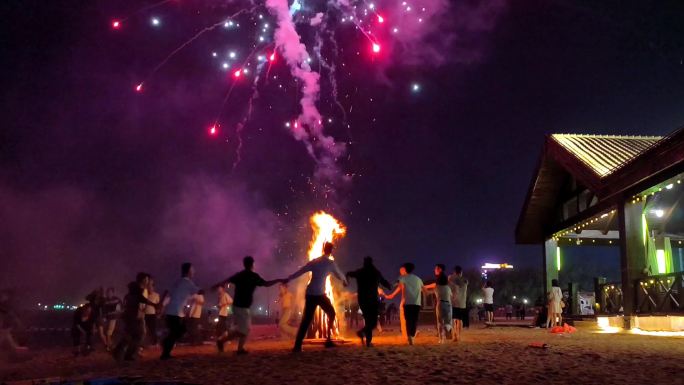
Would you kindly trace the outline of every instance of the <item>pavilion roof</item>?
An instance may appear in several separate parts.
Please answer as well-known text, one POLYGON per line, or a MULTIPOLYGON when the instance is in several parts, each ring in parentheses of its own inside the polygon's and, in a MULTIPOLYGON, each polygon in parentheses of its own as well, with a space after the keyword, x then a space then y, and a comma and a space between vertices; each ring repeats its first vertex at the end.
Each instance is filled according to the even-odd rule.
POLYGON ((561 134, 554 134, 550 137, 557 142, 565 149, 592 170, 600 177, 604 177, 612 173, 626 163, 635 158, 640 154, 661 140, 663 136, 627 136, 605 135, 561 134))
MULTIPOLYGON (((684 129, 680 129, 665 137, 653 136, 634 136, 559 134, 548 135, 545 141, 541 158, 534 175, 516 228, 515 237, 517 243, 528 244, 541 243, 558 224, 558 209, 563 200, 561 196, 563 187, 571 177, 580 185, 591 191, 598 201, 592 211, 600 210, 614 205, 622 195, 635 193, 656 176, 674 168, 684 168, 684 129)), ((571 218, 565 221, 571 221, 576 219, 571 218)))

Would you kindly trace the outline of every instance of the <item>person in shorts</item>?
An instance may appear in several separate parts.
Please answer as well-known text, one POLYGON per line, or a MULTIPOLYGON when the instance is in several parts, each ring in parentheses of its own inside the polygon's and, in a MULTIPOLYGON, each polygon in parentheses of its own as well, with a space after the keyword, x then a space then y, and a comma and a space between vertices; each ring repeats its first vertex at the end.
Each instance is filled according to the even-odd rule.
POLYGON ((226 290, 226 286, 218 286, 218 299, 217 303, 218 311, 218 321, 216 327, 216 332, 217 346, 219 340, 227 336, 228 332, 228 321, 229 307, 233 304, 233 300, 226 290))
POLYGON ((468 323, 467 297, 468 281, 463 275, 462 267, 457 265, 454 269, 454 272, 448 277, 450 286, 452 290, 452 297, 451 301, 452 307, 452 317, 454 325, 452 334, 454 343, 460 341, 463 328, 468 323))
POLYGON ((253 271, 254 267, 254 259, 250 256, 246 256, 243 260, 244 269, 227 279, 215 285, 214 288, 224 286, 228 283, 235 284, 235 289, 233 307, 233 325, 227 335, 217 339, 217 347, 219 352, 223 352, 225 342, 237 338, 238 340, 237 354, 241 355, 249 353, 245 349, 245 344, 251 328, 251 319, 250 308, 252 304, 254 291, 258 286, 267 287, 283 281, 280 280, 265 281, 260 275, 253 271))
POLYGON ((494 308, 493 298, 494 294, 494 289, 490 281, 486 281, 485 285, 483 289, 484 297, 483 304, 484 302, 484 307, 486 318, 486 322, 491 323, 493 322, 494 308))

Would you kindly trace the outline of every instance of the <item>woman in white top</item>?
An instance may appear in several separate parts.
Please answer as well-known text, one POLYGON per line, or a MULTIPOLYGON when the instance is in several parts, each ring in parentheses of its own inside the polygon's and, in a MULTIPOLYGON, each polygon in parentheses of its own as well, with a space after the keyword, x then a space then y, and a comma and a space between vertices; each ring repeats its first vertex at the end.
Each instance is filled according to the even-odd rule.
MULTIPOLYGON (((147 337, 149 338, 149 342, 153 345, 157 345, 158 340, 157 333, 156 325, 157 315, 156 306, 148 304, 145 307, 145 324, 147 331, 147 337)), ((149 281, 146 292, 147 292, 146 298, 152 303, 156 305, 160 303, 160 298, 159 294, 154 289, 154 282, 152 278, 150 278, 149 281)))
POLYGON ((559 286, 559 283, 557 279, 552 279, 552 286, 551 290, 548 295, 547 329, 548 328, 556 325, 556 320, 559 327, 562 323, 562 308, 561 303, 563 296, 562 292, 559 286))
POLYGON ((487 323, 493 323, 494 306, 493 299, 494 293, 494 289, 490 281, 486 281, 484 288, 483 286, 484 299, 483 301, 485 310, 486 318, 487 323))

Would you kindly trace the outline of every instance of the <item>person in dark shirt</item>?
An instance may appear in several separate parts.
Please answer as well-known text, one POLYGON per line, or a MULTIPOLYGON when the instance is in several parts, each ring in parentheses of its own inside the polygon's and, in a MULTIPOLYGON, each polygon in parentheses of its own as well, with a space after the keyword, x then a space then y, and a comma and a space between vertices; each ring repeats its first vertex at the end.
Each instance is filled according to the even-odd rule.
POLYGON ((365 346, 372 347, 372 332, 377 327, 379 311, 378 289, 380 284, 391 291, 391 285, 382 275, 374 265, 371 256, 364 257, 363 268, 353 271, 347 272, 346 276, 350 278, 355 278, 357 282, 358 302, 362 312, 364 320, 364 327, 356 332, 361 340, 363 346, 365 337, 365 346))
POLYGON ((124 360, 129 361, 134 360, 144 337, 144 329, 145 331, 144 319, 144 305, 158 306, 143 296, 143 290, 149 283, 149 274, 145 273, 137 273, 136 281, 128 284, 128 292, 124 299, 122 319, 124 325, 121 339, 113 351, 114 358, 118 361, 124 360))
POLYGON ((251 321, 250 308, 252 304, 254 291, 258 286, 268 287, 285 280, 278 280, 266 281, 258 274, 253 271, 254 265, 254 259, 250 256, 246 256, 243 260, 244 269, 227 279, 213 286, 214 289, 230 283, 235 286, 235 291, 233 301, 233 324, 229 333, 217 339, 217 347, 219 352, 223 352, 225 342, 233 339, 238 338, 237 354, 248 354, 244 347, 251 327, 251 321))
POLYGON ((88 355, 91 351, 91 342, 94 323, 94 318, 92 310, 92 306, 89 302, 76 309, 73 316, 73 320, 71 332, 73 343, 73 352, 74 356, 78 356, 79 354, 88 355), (84 336, 84 345, 81 347, 81 336, 84 336))

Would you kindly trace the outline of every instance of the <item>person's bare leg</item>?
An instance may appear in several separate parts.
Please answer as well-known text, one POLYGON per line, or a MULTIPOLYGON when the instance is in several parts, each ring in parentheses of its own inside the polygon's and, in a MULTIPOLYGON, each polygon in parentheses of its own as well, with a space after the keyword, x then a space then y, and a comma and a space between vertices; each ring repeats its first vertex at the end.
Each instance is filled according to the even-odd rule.
POLYGON ((462 328, 463 324, 461 320, 455 320, 454 323, 454 334, 453 338, 454 342, 457 342, 461 340, 461 336, 462 328))

